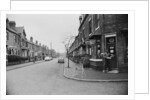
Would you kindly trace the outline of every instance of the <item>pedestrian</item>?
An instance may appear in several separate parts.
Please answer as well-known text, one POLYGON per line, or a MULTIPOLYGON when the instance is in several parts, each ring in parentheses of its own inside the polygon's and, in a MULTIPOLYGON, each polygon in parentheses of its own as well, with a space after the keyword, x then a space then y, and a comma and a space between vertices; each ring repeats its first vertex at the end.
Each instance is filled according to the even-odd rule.
POLYGON ((89 61, 90 58, 88 54, 85 54, 83 60, 83 67, 85 68, 89 68, 90 66, 90 59, 89 61))
POLYGON ((105 70, 107 71, 111 71, 112 69, 111 68, 110 61, 112 58, 113 56, 114 58, 114 55, 109 53, 108 51, 107 54, 106 61, 106 65, 105 70))

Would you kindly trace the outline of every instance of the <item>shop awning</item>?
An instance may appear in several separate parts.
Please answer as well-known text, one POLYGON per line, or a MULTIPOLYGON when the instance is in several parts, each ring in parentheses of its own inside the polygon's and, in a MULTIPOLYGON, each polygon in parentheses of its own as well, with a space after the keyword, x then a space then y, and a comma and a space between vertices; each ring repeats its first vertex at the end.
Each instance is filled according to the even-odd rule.
POLYGON ((89 37, 89 39, 96 39, 101 37, 101 34, 91 34, 89 37))

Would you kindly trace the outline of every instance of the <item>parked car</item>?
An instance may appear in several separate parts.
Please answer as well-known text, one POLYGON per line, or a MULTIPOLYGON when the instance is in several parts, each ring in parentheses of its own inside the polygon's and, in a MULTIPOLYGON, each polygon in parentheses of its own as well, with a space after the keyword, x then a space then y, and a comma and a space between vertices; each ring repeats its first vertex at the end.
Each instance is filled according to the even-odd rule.
POLYGON ((45 59, 45 61, 49 61, 52 60, 52 57, 46 56, 45 59))
POLYGON ((64 58, 60 57, 58 59, 58 63, 64 63, 64 58))

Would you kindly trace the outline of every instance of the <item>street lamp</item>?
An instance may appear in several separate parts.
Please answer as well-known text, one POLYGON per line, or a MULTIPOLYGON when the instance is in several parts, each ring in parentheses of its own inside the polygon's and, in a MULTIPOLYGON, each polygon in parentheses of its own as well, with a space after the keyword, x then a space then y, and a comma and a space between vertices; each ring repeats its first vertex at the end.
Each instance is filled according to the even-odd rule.
POLYGON ((69 48, 71 40, 76 36, 71 36, 73 37, 69 37, 71 38, 69 39, 67 44, 66 45, 64 41, 63 40, 63 44, 65 44, 65 46, 67 53, 68 60, 68 64, 67 68, 70 68, 69 63, 69 48))

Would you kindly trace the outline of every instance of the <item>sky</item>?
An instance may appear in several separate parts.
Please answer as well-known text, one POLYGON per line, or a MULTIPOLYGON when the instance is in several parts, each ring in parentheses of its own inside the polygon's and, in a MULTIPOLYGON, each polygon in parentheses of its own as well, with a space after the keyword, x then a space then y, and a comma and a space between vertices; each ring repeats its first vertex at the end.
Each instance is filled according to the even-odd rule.
POLYGON ((66 44, 68 40, 65 39, 68 37, 75 36, 78 34, 79 22, 79 14, 7 14, 7 18, 11 21, 15 21, 16 22, 16 26, 24 26, 28 41, 32 35, 34 43, 37 39, 38 43, 40 43, 46 45, 50 48, 50 43, 52 43, 52 48, 56 50, 56 51, 61 53, 65 52, 65 44, 66 44), (63 42, 64 40, 64 44, 63 42))

